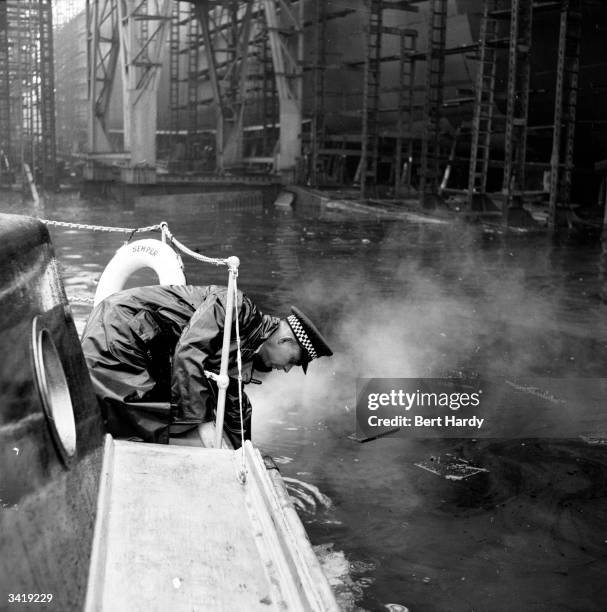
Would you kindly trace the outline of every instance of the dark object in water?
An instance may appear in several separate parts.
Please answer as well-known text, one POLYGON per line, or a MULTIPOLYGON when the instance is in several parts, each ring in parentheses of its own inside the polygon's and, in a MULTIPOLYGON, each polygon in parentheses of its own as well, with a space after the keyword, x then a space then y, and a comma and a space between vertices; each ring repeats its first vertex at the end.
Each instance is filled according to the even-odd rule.
POLYGON ((388 435, 396 432, 401 429, 397 427, 387 430, 383 431, 375 435, 366 437, 357 433, 356 432, 348 436, 348 438, 357 442, 362 443, 368 442, 388 435))
POLYGON ((465 459, 456 457, 448 452, 443 458, 439 457, 430 457, 429 460, 425 460, 415 463, 415 466, 442 477, 448 480, 463 480, 480 473, 485 473, 489 471, 484 468, 472 465, 465 459))

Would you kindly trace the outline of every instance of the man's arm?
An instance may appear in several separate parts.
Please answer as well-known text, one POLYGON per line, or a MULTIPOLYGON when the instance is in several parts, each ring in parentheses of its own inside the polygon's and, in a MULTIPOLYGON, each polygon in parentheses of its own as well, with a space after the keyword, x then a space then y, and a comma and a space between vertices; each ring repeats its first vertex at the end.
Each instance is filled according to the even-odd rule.
MULTIPOLYGON (((204 369, 210 367, 209 360, 216 370, 220 360, 225 318, 226 288, 210 294, 196 311, 181 336, 174 353, 172 380, 172 401, 174 413, 173 423, 197 423, 212 420, 216 402, 215 392, 204 373, 204 369)), ((261 316, 255 305, 239 291, 238 295, 240 334, 245 336, 250 325, 256 325, 261 316)), ((232 323, 231 346, 235 344, 235 325, 232 323)))
POLYGON ((220 295, 211 293, 195 312, 180 338, 175 349, 173 360, 171 390, 171 398, 174 412, 173 423, 196 423, 212 420, 213 392, 204 373, 205 364, 221 347, 225 315, 225 307, 220 295))

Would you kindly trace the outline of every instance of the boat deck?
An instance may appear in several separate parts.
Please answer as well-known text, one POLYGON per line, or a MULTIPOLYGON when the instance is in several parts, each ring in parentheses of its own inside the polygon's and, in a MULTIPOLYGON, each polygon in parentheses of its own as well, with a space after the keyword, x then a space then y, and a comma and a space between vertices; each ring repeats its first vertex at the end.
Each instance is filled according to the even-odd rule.
POLYGON ((109 436, 106 442, 103 475, 87 595, 86 610, 173 610, 338 610, 333 595, 278 474, 273 477, 268 473, 258 452, 247 442, 245 446, 248 473, 245 485, 239 482, 237 474, 241 461, 240 452, 183 446, 168 446, 112 440, 109 436))

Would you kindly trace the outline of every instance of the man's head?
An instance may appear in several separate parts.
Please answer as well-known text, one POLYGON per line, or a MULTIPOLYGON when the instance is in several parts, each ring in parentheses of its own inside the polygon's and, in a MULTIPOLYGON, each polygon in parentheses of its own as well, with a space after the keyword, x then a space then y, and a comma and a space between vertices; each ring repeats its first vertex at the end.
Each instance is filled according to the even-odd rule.
POLYGON ((325 339, 311 321, 302 311, 295 307, 291 307, 291 314, 285 319, 281 319, 277 328, 259 349, 258 354, 264 366, 269 369, 281 369, 287 372, 295 365, 300 365, 306 373, 309 361, 322 356, 329 356, 333 354, 325 339))

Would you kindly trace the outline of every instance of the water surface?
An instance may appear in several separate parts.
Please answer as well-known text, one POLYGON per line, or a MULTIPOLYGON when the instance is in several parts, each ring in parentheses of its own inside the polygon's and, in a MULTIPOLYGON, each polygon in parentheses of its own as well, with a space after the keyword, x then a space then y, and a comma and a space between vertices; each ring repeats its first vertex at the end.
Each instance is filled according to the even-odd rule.
MULTIPOLYGON (((390 436, 360 445, 348 437, 355 430, 355 381, 358 376, 398 377, 474 373, 510 380, 531 376, 559 378, 602 377, 607 365, 607 307, 597 298, 602 284, 599 247, 571 242, 554 243, 542 237, 504 237, 484 234, 479 228, 348 216, 342 212, 317 220, 284 208, 226 212, 169 209, 161 214, 181 242, 210 256, 240 256, 239 286, 265 311, 282 315, 293 303, 314 314, 333 344, 335 358, 312 363, 308 373, 271 374, 260 387, 252 388, 255 443, 277 458, 300 513, 345 609, 383 610, 387 604, 399 604, 414 611, 604 610, 607 599, 607 458, 604 445, 576 439, 421 440, 390 436), (451 481, 417 466, 451 455, 487 470, 465 480, 451 481)), ((51 229, 69 296, 92 296, 98 277, 125 236, 79 230, 51 229)), ((67 196, 48 206, 43 215, 49 218, 134 227, 160 222, 158 211, 125 211, 111 204, 88 204, 67 196)), ((225 283, 226 271, 185 259, 187 278, 191 284, 225 283)), ((74 303, 73 312, 81 328, 91 307, 74 303)), ((153 283, 152 274, 142 273, 133 282, 153 283)))

